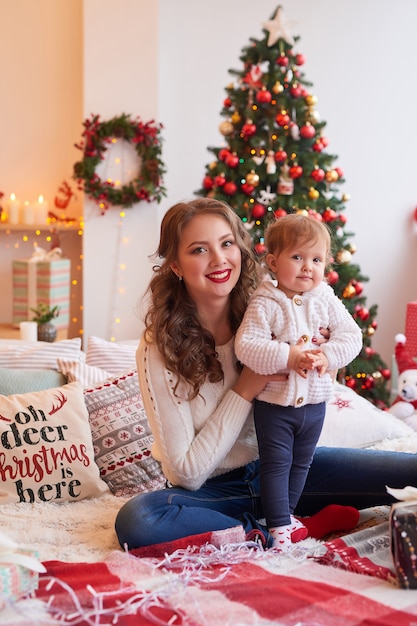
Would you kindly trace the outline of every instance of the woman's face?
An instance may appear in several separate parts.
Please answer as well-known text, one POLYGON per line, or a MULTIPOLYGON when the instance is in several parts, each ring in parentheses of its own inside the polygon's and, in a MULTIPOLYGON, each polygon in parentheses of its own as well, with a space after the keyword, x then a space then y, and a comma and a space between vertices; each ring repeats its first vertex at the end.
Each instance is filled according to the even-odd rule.
POLYGON ((223 217, 213 214, 197 215, 184 227, 178 250, 178 257, 176 262, 171 265, 171 269, 183 279, 189 294, 196 304, 213 303, 213 298, 227 298, 238 281, 241 271, 241 252, 232 233, 231 227, 223 217))

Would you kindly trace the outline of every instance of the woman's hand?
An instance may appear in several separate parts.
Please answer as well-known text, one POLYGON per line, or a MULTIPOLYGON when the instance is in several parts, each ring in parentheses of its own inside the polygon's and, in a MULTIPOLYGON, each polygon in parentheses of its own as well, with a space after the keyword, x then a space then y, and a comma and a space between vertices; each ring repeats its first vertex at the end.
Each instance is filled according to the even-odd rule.
POLYGON ((288 374, 261 375, 254 372, 246 366, 244 366, 238 380, 232 389, 242 397, 251 402, 264 388, 269 382, 283 381, 285 382, 288 378, 288 374))
POLYGON ((325 343, 329 340, 330 336, 330 332, 328 328, 320 328, 319 331, 319 335, 318 337, 314 337, 312 338, 312 342, 319 346, 325 343))

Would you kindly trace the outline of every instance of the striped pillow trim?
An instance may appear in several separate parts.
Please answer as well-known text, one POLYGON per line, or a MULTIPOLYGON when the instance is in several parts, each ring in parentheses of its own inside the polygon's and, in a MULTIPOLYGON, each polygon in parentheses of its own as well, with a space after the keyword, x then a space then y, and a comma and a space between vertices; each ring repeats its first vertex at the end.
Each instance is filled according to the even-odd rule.
POLYGON ((37 341, 33 342, 18 340, 0 340, 0 368, 25 369, 58 369, 58 358, 68 359, 74 361, 79 361, 84 358, 84 354, 81 350, 81 338, 74 338, 55 342, 43 342, 37 341))

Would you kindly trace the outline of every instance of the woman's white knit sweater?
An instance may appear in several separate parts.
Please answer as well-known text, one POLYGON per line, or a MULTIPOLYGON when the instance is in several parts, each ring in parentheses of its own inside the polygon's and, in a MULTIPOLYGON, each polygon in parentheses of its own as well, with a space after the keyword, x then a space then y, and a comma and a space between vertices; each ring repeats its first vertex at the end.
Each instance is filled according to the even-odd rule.
POLYGON ((199 396, 192 400, 188 400, 189 387, 181 383, 174 393, 176 378, 166 367, 156 346, 147 344, 142 337, 136 356, 140 386, 144 404, 154 438, 152 455, 161 462, 164 473, 172 484, 196 491, 209 478, 243 466, 259 457, 253 418, 253 404, 231 390, 238 377, 233 340, 222 346, 216 347, 224 373, 224 381, 216 383, 207 382, 202 386, 199 396))
POLYGON ((329 374, 319 377, 317 370, 309 371, 306 379, 288 369, 289 345, 295 345, 302 336, 305 341, 305 349, 316 349, 317 345, 312 342, 313 337, 319 337, 319 328, 329 328, 331 339, 320 347, 328 360, 328 371, 336 370, 350 363, 360 352, 362 345, 362 333, 356 322, 330 286, 323 282, 314 290, 289 298, 282 290, 278 289, 275 281, 266 279, 258 288, 251 300, 236 336, 235 348, 238 359, 258 374, 273 374, 278 372, 289 371, 288 382, 270 382, 257 399, 284 406, 302 406, 308 403, 315 404, 330 399, 332 391, 332 380, 329 374))

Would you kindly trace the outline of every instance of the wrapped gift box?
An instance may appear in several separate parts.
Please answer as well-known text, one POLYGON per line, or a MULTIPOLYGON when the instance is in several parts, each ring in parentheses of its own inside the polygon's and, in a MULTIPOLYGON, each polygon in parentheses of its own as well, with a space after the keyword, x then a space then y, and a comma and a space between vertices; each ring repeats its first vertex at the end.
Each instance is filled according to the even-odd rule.
POLYGON ((21 321, 31 320, 35 314, 30 310, 36 308, 40 303, 44 303, 51 307, 58 305, 60 309, 60 315, 52 321, 58 329, 64 329, 68 327, 69 321, 70 297, 70 260, 61 258, 52 260, 17 260, 12 262, 13 294, 13 304, 12 323, 17 327, 21 321))
POLYGON ((413 357, 417 357, 417 302, 411 302, 407 304, 406 313, 406 321, 405 330, 407 350, 413 357))
POLYGON ((401 502, 392 506, 390 514, 390 546, 395 569, 400 587, 407 589, 417 589, 417 501, 411 502, 401 502))
MULTIPOLYGON (((0 563, 0 609, 4 606, 6 600, 16 601, 29 595, 33 592, 38 589, 39 583, 39 572, 22 565, 10 563, 0 563)), ((37 559, 37 553, 29 550, 20 550, 21 555, 26 555, 31 558, 37 559)))

